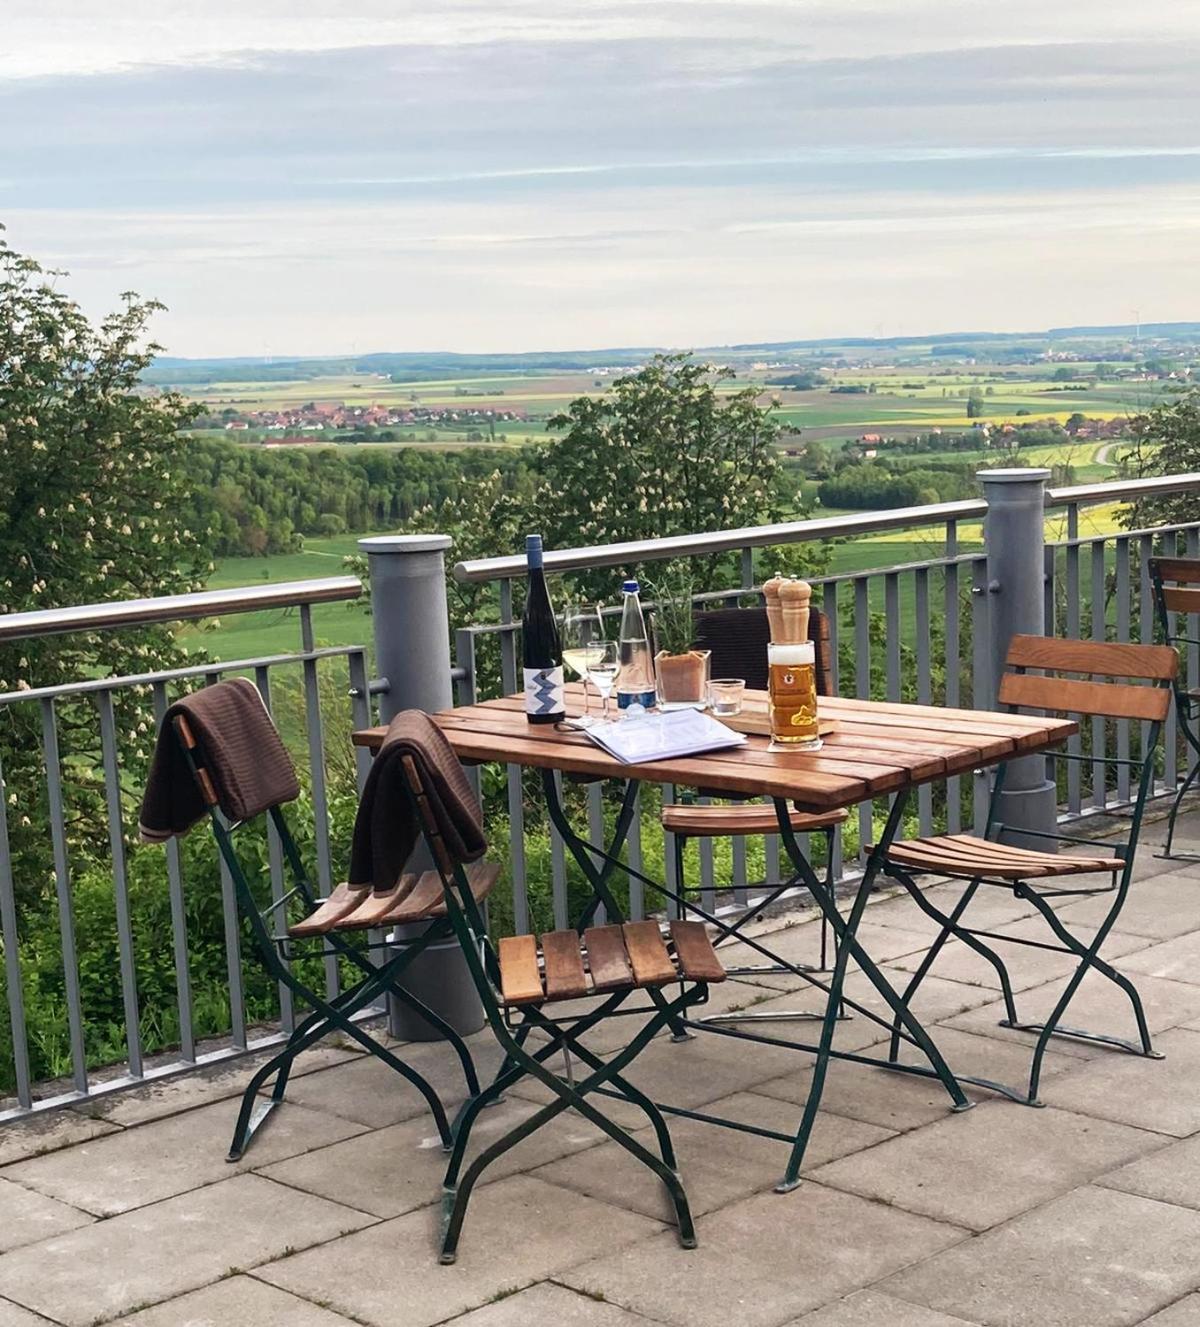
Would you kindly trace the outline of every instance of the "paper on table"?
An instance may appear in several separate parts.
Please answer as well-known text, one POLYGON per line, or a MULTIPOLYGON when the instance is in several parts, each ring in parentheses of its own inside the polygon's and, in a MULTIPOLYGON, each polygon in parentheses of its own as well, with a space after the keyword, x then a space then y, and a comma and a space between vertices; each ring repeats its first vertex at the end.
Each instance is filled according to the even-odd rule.
POLYGON ((597 723, 584 730, 593 741, 625 764, 669 759, 744 745, 747 738, 704 714, 689 709, 623 719, 613 723, 597 723))

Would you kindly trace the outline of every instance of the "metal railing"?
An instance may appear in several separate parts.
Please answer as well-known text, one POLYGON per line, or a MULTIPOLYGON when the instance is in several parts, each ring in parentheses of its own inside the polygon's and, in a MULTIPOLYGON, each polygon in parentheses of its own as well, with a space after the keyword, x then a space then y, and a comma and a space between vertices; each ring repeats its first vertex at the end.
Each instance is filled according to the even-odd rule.
MULTIPOLYGON (((165 852, 179 1049, 150 1063, 144 1043, 130 887, 131 810, 139 790, 123 787, 116 705, 134 693, 154 720, 144 725, 149 741, 178 688, 235 674, 251 676, 270 711, 273 680, 281 668, 298 668, 308 760, 306 784, 312 811, 317 881, 326 893, 334 884, 319 668, 344 659, 353 725, 370 723, 366 651, 364 646, 317 648, 312 619, 313 605, 358 599, 363 589, 357 577, 342 577, 16 614, 0 618, 0 642, 75 631, 112 631, 153 623, 184 622, 271 609, 297 609, 300 647, 296 652, 199 663, 187 667, 0 692, 0 715, 15 707, 36 706, 40 723, 40 754, 44 777, 44 805, 61 952, 63 1019, 71 1088, 38 1097, 29 1044, 21 939, 26 919, 20 916, 8 815, 31 803, 29 788, 13 789, 2 772, 10 752, 0 749, 0 932, 3 943, 13 1082, 9 1104, 0 1093, 0 1122, 40 1109, 78 1101, 269 1045, 292 1030, 296 1019, 287 990, 281 987, 271 1022, 279 1027, 253 1039, 246 1009, 244 956, 232 880, 222 863, 218 879, 187 880, 179 841, 169 840, 165 852), (87 826, 92 835, 107 833, 115 915, 115 981, 120 987, 125 1061, 119 1072, 94 1076, 88 1053, 88 1012, 82 997, 74 888, 69 786, 73 778, 87 778, 92 772, 81 750, 98 739, 104 825, 87 826), (193 994, 188 898, 219 887, 230 1026, 207 1029, 224 1043, 211 1051, 199 1050, 193 994), (71 752, 62 750, 60 717, 70 710, 71 752)), ((273 832, 268 839, 268 870, 274 899, 284 896, 282 848, 273 832)), ((330 962, 325 979, 331 994, 338 989, 339 970, 330 962)), ((365 752, 359 756, 355 775, 360 788, 367 769, 365 752)))
MULTIPOLYGON (((11 1100, 0 1099, 0 1121, 242 1054, 287 1036, 297 1016, 283 990, 264 1018, 247 1014, 247 970, 230 878, 212 861, 204 878, 189 878, 185 853, 174 840, 164 851, 173 1013, 178 1025, 177 1048, 152 1056, 142 1031, 147 998, 139 988, 137 927, 131 900, 130 810, 137 790, 122 785, 120 713, 136 699, 152 729, 179 688, 237 673, 252 677, 270 709, 273 683, 287 669, 297 670, 299 716, 286 736, 307 751, 312 844, 318 883, 325 890, 335 882, 321 678, 336 669, 339 701, 354 728, 371 722, 372 699, 387 687, 369 680, 366 644, 317 649, 312 607, 359 597, 357 578, 335 578, 0 617, 0 643, 71 631, 95 632, 275 609, 298 611, 298 651, 0 693, 0 717, 29 706, 34 745, 41 787, 28 804, 3 782, 10 755, 0 740, 0 915, 13 1078, 11 1100), (124 1057, 96 1073, 80 979, 81 954, 75 915, 70 785, 79 772, 77 728, 83 714, 97 752, 92 839, 107 840, 113 903, 112 978, 124 1057), (24 992, 31 961, 22 950, 21 888, 10 844, 10 820, 26 803, 44 815, 48 894, 57 911, 66 1090, 39 1089, 30 1054, 24 992), (195 934, 189 910, 203 891, 217 896, 229 1026, 216 1028, 222 1044, 205 1050, 198 1034, 193 984, 195 934), (65 713, 71 721, 64 746, 60 721, 65 713)), ((986 548, 966 545, 966 527, 986 517, 987 502, 972 501, 546 554, 550 570, 565 571, 719 553, 736 554, 734 583, 697 597, 704 603, 743 603, 756 592, 755 550, 774 546, 913 529, 931 530, 930 557, 900 564, 843 571, 816 579, 817 594, 830 619, 835 683, 844 695, 972 707, 990 705, 989 573, 986 548)), ((1065 538, 1047 544, 1043 555, 1046 629, 1100 639, 1149 640, 1154 634, 1146 563, 1151 551, 1200 556, 1200 521, 1151 531, 1087 532, 1080 515, 1091 505, 1153 494, 1200 491, 1200 474, 1049 491, 1046 508, 1065 513, 1065 538)), ((508 823, 512 927, 569 923, 569 875, 564 846, 547 826, 526 822, 535 805, 513 765, 489 808, 508 823), (534 916, 527 863, 534 833, 549 847, 549 917, 534 916)), ((453 680, 459 704, 479 698, 493 670, 496 689, 517 690, 519 622, 514 611, 514 582, 525 573, 523 559, 505 558, 461 563, 453 571, 459 580, 495 583, 500 620, 461 627, 439 668, 453 680)), ((1119 806, 1129 797, 1127 767, 1115 764, 1142 740, 1139 724, 1099 724, 1071 742, 1092 760, 1071 766, 1061 790, 1063 815, 1077 818, 1119 806)), ((707 906, 746 904, 780 869, 779 842, 772 836, 758 841, 702 842, 695 881, 707 906)), ((985 778, 964 776, 942 789, 920 788, 912 829, 958 831, 980 822, 989 789, 985 778)), ((655 794, 651 793, 628 841, 631 866, 673 868, 673 854, 659 827, 655 794)), ((867 803, 835 845, 835 870, 853 875, 860 845, 871 837, 873 807, 867 803)), ((1183 749, 1171 717, 1157 791, 1174 790, 1183 749)), ((580 793, 593 842, 602 842, 607 808, 599 783, 580 793)), ((266 871, 275 900, 283 896, 283 866, 278 841, 266 840, 266 871)), ((1192 645, 1185 663, 1189 683, 1200 686, 1200 649, 1192 645)), ((352 778, 361 790, 369 757, 359 751, 352 778)), ((386 594, 375 603, 377 637, 389 609, 386 594)), ((634 885, 629 908, 640 917, 647 902, 634 885)), ((337 990, 338 968, 326 965, 326 985, 337 990)), ((386 704, 413 703, 394 690, 386 704)))

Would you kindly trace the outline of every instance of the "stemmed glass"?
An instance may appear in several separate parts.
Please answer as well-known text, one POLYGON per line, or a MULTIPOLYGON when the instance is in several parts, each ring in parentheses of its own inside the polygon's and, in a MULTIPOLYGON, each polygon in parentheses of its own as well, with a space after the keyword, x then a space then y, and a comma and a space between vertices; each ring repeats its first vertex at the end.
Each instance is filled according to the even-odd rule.
POLYGON ((620 669, 619 646, 616 642, 606 640, 597 643, 592 660, 588 664, 587 671, 590 679, 602 696, 603 705, 602 716, 603 721, 611 721, 610 706, 611 692, 616 682, 620 669))
POLYGON ((581 727, 590 726, 594 721, 590 715, 590 693, 588 687, 590 665, 600 659, 604 642, 603 621, 597 609, 591 609, 581 604, 572 604, 564 609, 559 623, 564 664, 583 681, 584 697, 584 714, 576 723, 581 727))

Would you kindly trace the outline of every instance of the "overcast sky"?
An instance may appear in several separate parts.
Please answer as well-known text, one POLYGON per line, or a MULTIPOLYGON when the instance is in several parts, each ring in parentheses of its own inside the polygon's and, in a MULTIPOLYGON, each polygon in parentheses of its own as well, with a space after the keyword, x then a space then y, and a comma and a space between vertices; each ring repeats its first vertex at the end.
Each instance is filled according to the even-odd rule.
POLYGON ((70 289, 95 313, 130 287, 169 304, 156 329, 172 354, 311 354, 396 350, 506 350, 658 344, 683 346, 834 335, 1021 329, 1076 323, 1200 319, 1200 2, 1163 0, 1151 7, 1056 0, 452 0, 1 0, 0 10, 0 216, 13 246, 71 271, 70 289))

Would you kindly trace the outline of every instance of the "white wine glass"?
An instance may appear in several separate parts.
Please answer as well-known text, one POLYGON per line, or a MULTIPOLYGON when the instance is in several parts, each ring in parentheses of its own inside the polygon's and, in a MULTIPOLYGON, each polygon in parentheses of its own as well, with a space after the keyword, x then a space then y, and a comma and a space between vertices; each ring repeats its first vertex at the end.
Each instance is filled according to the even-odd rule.
POLYGON ((620 671, 619 645, 615 642, 606 640, 598 643, 595 653, 587 668, 588 677, 601 695, 603 704, 602 721, 611 722, 610 699, 620 671))
POLYGON ((597 609, 590 609, 580 603, 565 607, 560 622, 560 632, 564 665, 583 682, 584 696, 584 712, 582 718, 576 721, 579 727, 589 727, 594 721, 590 715, 589 665, 599 659, 604 641, 603 622, 597 609))

